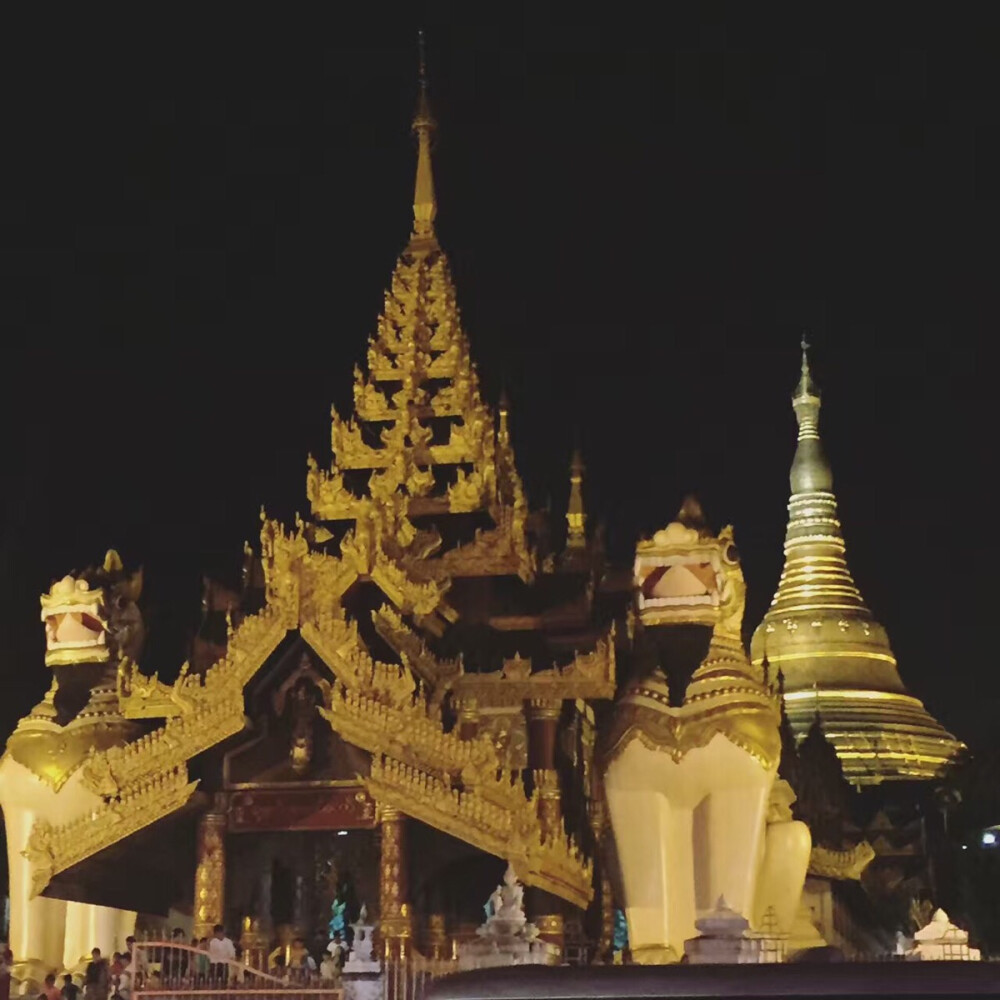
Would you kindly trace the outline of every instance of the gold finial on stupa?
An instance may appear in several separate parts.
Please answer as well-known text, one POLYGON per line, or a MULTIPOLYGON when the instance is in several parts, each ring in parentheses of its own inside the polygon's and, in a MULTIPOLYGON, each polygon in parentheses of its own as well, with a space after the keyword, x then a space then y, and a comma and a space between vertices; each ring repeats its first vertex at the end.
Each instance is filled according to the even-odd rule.
POLYGON ((568 528, 567 541, 567 548, 582 548, 586 546, 586 536, 585 532, 586 516, 583 500, 582 491, 583 474, 585 470, 580 449, 575 447, 570 466, 570 493, 566 516, 568 528))
POLYGON ((809 398, 819 400, 819 392, 812 378, 809 362, 808 353, 810 345, 804 333, 800 341, 801 355, 801 375, 793 397, 794 400, 809 398))
POLYGON ((809 344, 804 334, 801 341, 802 358, 800 378, 792 398, 792 403, 798 425, 798 443, 790 474, 792 494, 832 491, 833 483, 832 471, 823 449, 819 432, 819 414, 821 402, 819 391, 812 377, 808 357, 809 344))
POLYGON ((498 411, 499 418, 498 435, 498 441, 502 447, 510 444, 509 425, 509 415, 510 407, 509 398, 504 388, 501 392, 499 400, 498 411))
POLYGON ((434 230, 433 225, 437 209, 433 178, 431 152, 431 138, 436 125, 431 113, 428 99, 424 34, 421 30, 418 35, 419 57, 419 92, 416 112, 412 124, 412 130, 418 139, 418 155, 413 207, 414 215, 414 225, 411 246, 418 241, 434 240, 434 230))

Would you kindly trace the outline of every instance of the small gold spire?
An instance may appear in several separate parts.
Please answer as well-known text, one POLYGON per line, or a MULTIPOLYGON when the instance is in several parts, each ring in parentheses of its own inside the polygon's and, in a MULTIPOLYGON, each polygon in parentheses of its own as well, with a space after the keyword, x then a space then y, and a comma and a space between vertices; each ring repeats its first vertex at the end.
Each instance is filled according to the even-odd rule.
POLYGON ((505 389, 501 391, 498 408, 499 417, 498 440, 502 446, 508 445, 510 441, 508 420, 510 407, 509 399, 505 389))
POLYGON ((418 154, 413 209, 414 213, 414 226, 411 247, 415 241, 435 241, 433 225, 437 209, 433 178, 431 152, 431 138, 436 125, 430 110, 427 94, 427 84, 424 36, 421 30, 418 35, 419 55, 419 92, 417 108, 412 124, 412 130, 418 138, 418 154))
POLYGON ((809 345, 804 335, 801 341, 802 358, 800 378, 792 398, 792 403, 798 424, 798 445, 792 466, 790 478, 792 494, 831 492, 833 484, 832 472, 824 452, 819 432, 819 414, 821 402, 819 391, 812 378, 808 356, 809 345))
POLYGON ((801 352, 801 375, 793 397, 795 400, 807 398, 819 399, 819 392, 812 378, 809 364, 808 351, 810 346, 804 333, 800 341, 801 352))
POLYGON ((573 453, 570 469, 570 493, 566 517, 568 527, 567 548, 584 548, 586 544, 586 536, 585 532, 586 516, 582 494, 583 474, 585 470, 580 449, 576 448, 573 453))

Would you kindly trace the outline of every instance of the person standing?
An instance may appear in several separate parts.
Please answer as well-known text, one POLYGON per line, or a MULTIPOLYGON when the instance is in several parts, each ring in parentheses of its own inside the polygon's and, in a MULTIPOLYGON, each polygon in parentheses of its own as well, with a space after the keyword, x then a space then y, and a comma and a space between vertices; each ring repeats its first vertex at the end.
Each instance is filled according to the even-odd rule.
POLYGON ((61 996, 62 1000, 78 1000, 80 989, 73 981, 73 976, 68 973, 63 976, 63 985, 61 991, 61 996))
POLYGON ((236 960, 236 953, 234 944, 226 935, 223 925, 217 924, 214 928, 213 937, 209 940, 208 947, 211 978, 217 983, 227 984, 229 977, 229 962, 236 960))
POLYGON ((10 995, 11 979, 14 960, 12 951, 4 945, 0 953, 0 1000, 9 1000, 10 995))
POLYGON ((50 973, 45 976, 43 988, 40 995, 40 1000, 61 1000, 61 994, 59 989, 56 984, 56 977, 55 973, 50 973))
POLYGON ((84 1000, 107 1000, 109 984, 109 971, 107 961, 101 957, 101 949, 94 947, 91 954, 91 960, 86 967, 84 979, 84 1000))

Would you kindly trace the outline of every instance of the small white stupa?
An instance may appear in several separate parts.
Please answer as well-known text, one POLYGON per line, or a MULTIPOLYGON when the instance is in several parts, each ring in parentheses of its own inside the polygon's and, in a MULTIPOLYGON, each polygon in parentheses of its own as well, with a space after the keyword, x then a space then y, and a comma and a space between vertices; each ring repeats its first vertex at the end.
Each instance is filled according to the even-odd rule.
POLYGON ((362 904, 357 922, 350 925, 354 933, 349 959, 344 965, 343 970, 345 974, 379 972, 381 968, 380 962, 373 957, 373 939, 372 935, 375 925, 368 922, 368 916, 366 904, 362 904))
POLYGON ((527 920, 523 904, 524 889, 517 879, 512 865, 508 864, 503 883, 492 893, 486 906, 487 917, 483 925, 478 928, 476 940, 460 944, 458 948, 458 966, 460 970, 497 967, 525 964, 556 964, 559 954, 557 947, 538 939, 538 929, 527 920))
POLYGON ((939 908, 934 913, 930 922, 914 934, 914 947, 906 953, 906 958, 910 960, 939 961, 955 960, 964 961, 981 961, 980 949, 970 948, 968 944, 968 933, 952 923, 944 910, 939 908))
POLYGON ((696 920, 695 927, 700 932, 698 936, 685 941, 685 954, 690 964, 757 964, 760 960, 760 943, 750 935, 749 921, 743 916, 729 907, 724 897, 720 896, 715 907, 696 920))

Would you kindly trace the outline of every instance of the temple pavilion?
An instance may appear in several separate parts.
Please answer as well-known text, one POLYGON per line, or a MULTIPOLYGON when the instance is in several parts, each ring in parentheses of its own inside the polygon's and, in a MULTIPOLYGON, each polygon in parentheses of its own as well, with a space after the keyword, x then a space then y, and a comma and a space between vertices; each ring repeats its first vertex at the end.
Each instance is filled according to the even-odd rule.
MULTIPOLYGON (((441 954, 482 920, 482 905, 510 862, 524 886, 527 913, 546 940, 589 939, 603 955, 611 948, 618 881, 596 754, 598 729, 632 659, 633 577, 608 567, 598 534, 587 529, 581 456, 571 459, 564 525, 530 510, 517 468, 506 401, 493 408, 483 397, 446 255, 438 243, 431 143, 435 126, 423 84, 412 128, 418 141, 412 232, 392 274, 363 365, 354 369, 353 413, 331 415, 331 461, 307 458, 305 489, 309 515, 287 527, 262 512, 259 542, 247 548, 239 587, 207 581, 202 628, 176 681, 142 672, 138 581, 112 551, 102 566, 59 580, 41 600, 53 686, 7 741, 0 778, 11 871, 11 945, 20 963, 72 969, 94 943, 119 947, 136 913, 187 913, 199 938, 221 921, 252 953, 293 934, 322 945, 333 903, 366 908, 378 925, 380 955, 398 954, 408 941, 429 955, 441 954)), ((830 473, 818 435, 819 397, 805 359, 793 405, 799 422, 784 572, 770 610, 753 637, 753 662, 781 668, 790 727, 801 741, 817 717, 851 781, 932 777, 960 747, 903 687, 884 632, 867 609, 847 568, 830 473)))

